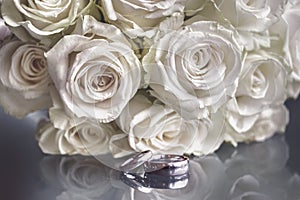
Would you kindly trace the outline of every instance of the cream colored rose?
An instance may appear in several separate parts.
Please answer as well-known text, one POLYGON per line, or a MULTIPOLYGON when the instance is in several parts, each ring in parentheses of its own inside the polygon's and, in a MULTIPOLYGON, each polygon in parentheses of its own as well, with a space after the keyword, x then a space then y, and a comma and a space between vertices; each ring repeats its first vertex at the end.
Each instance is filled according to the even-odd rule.
POLYGON ((280 57, 266 53, 266 52, 262 51, 248 54, 244 62, 242 73, 241 73, 238 87, 234 98, 227 103, 227 119, 229 126, 228 132, 230 136, 228 137, 233 137, 231 142, 234 144, 245 141, 261 141, 273 135, 277 131, 283 131, 287 122, 286 117, 286 111, 281 107, 287 97, 286 93, 287 79, 287 74, 285 66, 282 59, 280 57), (269 122, 270 126, 263 127, 264 123, 269 122), (269 121, 265 122, 263 121, 269 116, 269 121))
MULTIPOLYGON (((58 129, 50 122, 45 123, 41 123, 38 129, 37 136, 38 141, 40 147, 44 153, 51 154, 72 155, 76 154, 87 155, 99 155, 109 153, 108 144, 111 136, 115 131, 112 124, 102 124, 92 120, 85 118, 71 118, 69 122, 68 126, 63 129, 58 129)), ((60 117, 64 115, 62 112, 60 117)), ((66 114, 65 117, 69 117, 66 114)), ((56 118, 53 115, 52 118, 56 118)))
POLYGON ((271 137, 277 132, 284 132, 289 119, 288 111, 283 104, 278 106, 268 107, 264 109, 259 113, 252 115, 248 116, 244 116, 234 112, 230 111, 227 112, 227 126, 225 140, 231 142, 235 147, 240 142, 263 141, 271 137))
POLYGON ((272 24, 279 20, 279 18, 283 12, 287 0, 263 0, 265 1, 257 0, 219 0, 215 2, 222 13, 222 14, 239 32, 240 38, 244 44, 247 50, 252 50, 261 46, 269 46, 270 38, 267 31, 272 24))
POLYGON ((206 117, 211 112, 216 112, 218 108, 234 95, 235 90, 241 67, 242 53, 241 48, 235 39, 235 32, 225 28, 214 22, 204 21, 196 22, 186 26, 182 30, 170 32, 161 38, 150 48, 149 53, 143 58, 143 66, 146 72, 145 81, 148 83, 152 90, 151 94, 172 108, 181 115, 184 119, 198 119, 206 117))
MULTIPOLYGON (((49 36, 55 34, 60 33, 68 28, 75 23, 78 17, 83 14, 89 12, 92 6, 95 6, 92 0, 46 0, 43 1, 39 0, 30 1, 26 0, 3 0, 1 8, 3 18, 8 25, 15 28, 17 27, 21 27, 27 30, 32 37, 40 39, 44 36, 49 36)), ((23 35, 19 30, 15 30, 15 33, 22 39, 23 35)))
POLYGON ((111 123, 107 124, 103 124, 96 121, 97 120, 89 119, 84 117, 80 118, 75 117, 65 106, 59 96, 59 95, 55 89, 50 92, 53 105, 49 110, 49 114, 50 122, 41 122, 38 129, 37 134, 37 138, 39 145, 43 152, 51 154, 66 154, 71 155, 75 154, 88 155, 100 155, 105 154, 109 152, 108 146, 110 138, 113 134, 118 133, 115 125, 111 123))
POLYGON ((39 46, 34 44, 24 43, 20 41, 16 40, 12 40, 4 45, 0 50, 1 69, 0 80, 5 86, 19 91, 23 94, 25 98, 30 99, 37 98, 45 94, 49 93, 49 85, 51 84, 51 80, 48 72, 48 68, 46 60, 44 54, 46 50, 43 46, 39 46))
POLYGON ((249 51, 263 47, 270 47, 272 38, 269 33, 270 26, 279 20, 282 13, 285 7, 286 0, 274 0, 262 1, 256 0, 252 1, 244 0, 231 0, 227 1, 221 0, 212 1, 208 0, 205 1, 189 0, 185 7, 185 14, 195 20, 212 20, 217 21, 225 25, 228 25, 228 22, 236 28, 239 34, 239 40, 245 47, 249 51))
POLYGON ((61 97, 65 105, 78 117, 86 117, 95 119, 106 123, 112 121, 117 118, 130 99, 134 96, 140 86, 141 76, 141 64, 123 35, 122 35, 118 29, 111 25, 98 22, 93 18, 89 16, 85 16, 82 25, 75 31, 81 31, 80 36, 76 34, 66 36, 59 41, 51 50, 46 53, 50 74, 61 97), (92 37, 82 35, 81 34, 92 34, 92 37))
POLYGON ((300 18, 300 0, 296 0, 292 2, 294 3, 289 3, 283 15, 283 17, 288 26, 287 31, 287 49, 285 49, 286 56, 289 61, 291 66, 292 66, 292 72, 290 78, 288 90, 289 92, 289 96, 296 98, 299 96, 300 90, 300 43, 299 45, 300 37, 300 26, 299 22, 300 18))
POLYGON ((2 104, 8 112, 18 117, 22 117, 30 112, 43 108, 48 108, 51 104, 49 93, 49 89, 52 82, 48 73, 48 67, 44 54, 46 50, 43 46, 22 42, 18 40, 11 40, 3 45, 0 50, 0 58, 1 62, 0 67, 1 70, 0 77, 1 84, 6 88, 7 94, 3 93, 2 100, 6 97, 13 96, 19 96, 15 101, 3 102, 2 104), (14 102, 19 102, 22 106, 22 100, 25 105, 30 105, 29 107, 20 109, 19 111, 13 108, 14 102), (32 100, 34 104, 27 103, 32 100))
POLYGON ((157 27, 166 17, 170 16, 174 13, 177 12, 181 13, 184 8, 184 4, 185 0, 163 0, 154 1, 132 0, 126 0, 122 1, 116 0, 101 0, 100 3, 104 10, 104 14, 107 15, 109 22, 119 27, 123 31, 131 36, 139 36, 143 35, 145 31, 153 29, 153 27, 157 27))
POLYGON ((211 153, 217 149, 223 141, 223 121, 221 116, 214 117, 214 124, 212 124, 207 121, 187 121, 181 118, 180 115, 170 108, 156 101, 153 103, 144 96, 139 94, 132 99, 116 121, 119 126, 124 133, 123 139, 119 134, 112 137, 111 146, 112 152, 116 158, 130 152, 128 150, 128 144, 132 150, 139 152, 147 150, 151 150, 155 154, 160 153, 181 154, 186 153, 199 155, 211 153), (118 151, 116 151, 116 147, 118 147, 118 151))
POLYGON ((228 0, 230 1, 217 0, 216 2, 218 7, 224 15, 238 30, 245 31, 262 32, 268 29, 270 25, 277 21, 279 16, 281 15, 284 9, 285 5, 287 1, 285 0, 267 0, 263 1, 257 0, 228 0))
POLYGON ((287 68, 284 63, 282 58, 278 56, 269 54, 263 51, 258 51, 260 52, 250 53, 247 55, 243 65, 243 69, 241 73, 237 90, 235 94, 235 99, 231 101, 228 105, 229 109, 240 114, 240 115, 247 116, 259 113, 267 106, 272 105, 279 105, 283 104, 287 97, 286 93, 287 77, 287 68))

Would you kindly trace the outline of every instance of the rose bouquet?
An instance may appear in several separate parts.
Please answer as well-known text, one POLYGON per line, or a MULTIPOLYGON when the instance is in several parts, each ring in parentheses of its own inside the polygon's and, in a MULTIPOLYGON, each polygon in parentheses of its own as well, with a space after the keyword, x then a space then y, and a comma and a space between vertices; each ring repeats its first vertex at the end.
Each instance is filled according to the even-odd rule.
POLYGON ((269 0, 265 1, 231 0, 226 1, 216 0, 169 0, 163 1, 119 0, 54 0, 2 0, 0 26, 0 72, 0 103, 6 112, 17 117, 23 117, 34 111, 45 109, 49 110, 49 120, 41 122, 38 127, 37 138, 43 152, 53 154, 72 154, 97 155, 110 153, 115 157, 120 157, 136 152, 147 150, 158 153, 206 155, 217 150, 223 142, 230 142, 235 146, 240 142, 263 141, 277 132, 283 132, 288 122, 288 112, 284 105, 287 98, 296 98, 300 91, 300 14, 300 0, 269 0))

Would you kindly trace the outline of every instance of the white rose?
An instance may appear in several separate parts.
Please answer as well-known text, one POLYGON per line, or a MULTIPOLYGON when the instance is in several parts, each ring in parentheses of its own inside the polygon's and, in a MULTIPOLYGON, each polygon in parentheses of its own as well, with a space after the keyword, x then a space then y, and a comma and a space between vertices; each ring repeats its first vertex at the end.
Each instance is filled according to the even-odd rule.
MULTIPOLYGON (((47 36, 55 34, 60 33, 68 28, 75 23, 78 17, 83 14, 88 12, 94 4, 92 0, 75 0, 71 1, 65 0, 59 1, 47 0, 43 1, 37 0, 38 1, 16 0, 3 0, 1 8, 3 18, 8 25, 15 28, 21 27, 27 30, 30 34, 32 36, 39 39, 44 36, 47 36)), ((15 32, 21 38, 23 36, 19 29, 15 30, 15 32)))
POLYGON ((235 146, 237 146, 237 143, 240 142, 263 141, 273 136, 277 132, 284 132, 285 128, 288 123, 289 119, 288 111, 283 104, 275 107, 266 108, 260 112, 260 113, 248 116, 244 116, 234 112, 230 111, 227 112, 227 126, 225 140, 231 142, 235 146))
POLYGON ((255 0, 251 1, 247 0, 231 0, 227 1, 221 0, 216 1, 218 7, 226 18, 239 30, 245 31, 262 32, 268 29, 268 27, 278 20, 279 17, 282 13, 286 4, 287 0, 264 0, 266 1, 255 0))
POLYGON ((300 1, 298 0, 297 1, 293 1, 293 4, 289 3, 287 7, 283 16, 288 26, 288 31, 287 29, 288 36, 287 47, 288 47, 285 52, 287 53, 287 58, 289 61, 292 67, 292 73, 290 78, 289 91, 289 96, 296 98, 297 98, 300 92, 300 43, 299 45, 300 37, 300 26, 299 22, 300 18, 299 11, 300 13, 300 1))
POLYGON ((50 122, 41 122, 38 129, 37 133, 37 137, 39 145, 43 152, 51 154, 67 154, 71 155, 75 154, 90 155, 100 155, 105 154, 109 152, 108 146, 109 142, 111 136, 117 132, 116 126, 111 123, 107 124, 103 124, 91 119, 85 118, 86 117, 78 118, 72 115, 72 114, 65 106, 59 97, 59 96, 55 90, 51 90, 51 94, 53 105, 49 110, 50 122))
MULTIPOLYGON (((261 46, 266 47, 270 47, 271 41, 271 37, 269 31, 257 32, 246 31, 238 29, 238 27, 232 25, 231 23, 234 23, 225 18, 223 13, 218 6, 221 2, 217 0, 215 1, 207 0, 203 1, 193 0, 189 0, 186 5, 184 12, 186 16, 186 23, 192 21, 192 22, 199 21, 215 21, 221 24, 226 27, 236 28, 238 33, 237 37, 239 42, 244 46, 246 50, 250 51, 255 49, 259 49, 261 46)), ((234 18, 237 13, 232 12, 234 18)))
POLYGON ((272 136, 277 131, 283 131, 287 122, 285 109, 281 107, 287 97, 286 93, 287 77, 286 68, 281 58, 275 55, 271 55, 265 52, 261 51, 259 52, 255 52, 248 54, 244 62, 242 73, 241 73, 238 87, 234 98, 229 101, 226 106, 228 110, 227 115, 228 127, 228 140, 232 142, 235 146, 238 142, 249 141, 262 141, 272 136), (266 127, 264 131, 261 127, 265 123, 264 120, 266 117, 270 117, 270 126, 266 127), (278 113, 278 116, 274 115, 278 113))
POLYGON ((5 97, 14 96, 19 96, 19 98, 13 101, 7 102, 3 101, 2 105, 5 107, 8 106, 7 111, 12 114, 18 117, 22 117, 30 112, 43 108, 48 108, 51 104, 49 93, 49 89, 52 82, 48 73, 48 69, 46 59, 44 56, 46 49, 42 46, 22 42, 18 40, 11 40, 3 45, 0 50, 0 57, 1 63, 0 67, 1 71, 0 78, 1 84, 8 90, 7 95, 3 95, 1 99, 5 99, 5 97), (13 108, 13 102, 19 102, 23 107, 22 101, 30 106, 19 110, 19 111, 13 108), (34 101, 34 104, 29 104, 30 100, 34 101), (14 110, 10 111, 11 107, 14 110))
POLYGON ((284 63, 282 58, 278 56, 269 54, 263 51, 258 52, 250 53, 246 56, 241 73, 237 90, 235 94, 235 99, 228 104, 228 108, 233 111, 239 113, 240 115, 247 116, 259 113, 265 107, 271 105, 279 105, 283 104, 287 97, 286 93, 287 77, 287 68, 284 63))
POLYGON ((161 1, 163 0, 154 1, 132 0, 126 0, 122 1, 116 0, 103 0, 99 2, 101 3, 105 14, 107 15, 109 22, 119 27, 126 33, 132 36, 142 35, 144 31, 150 30, 159 25, 166 17, 171 16, 174 12, 183 12, 184 4, 185 0, 169 0, 161 1))
POLYGON ((66 36, 59 41, 46 55, 49 67, 49 72, 64 103, 77 117, 86 117, 96 119, 106 123, 112 121, 117 118, 130 99, 134 96, 140 86, 141 78, 141 64, 123 35, 118 29, 111 25, 98 22, 93 18, 89 16, 84 17, 81 29, 82 34, 92 34, 94 37, 79 35, 75 34, 66 36))
POLYGON ((170 108, 156 101, 153 103, 150 101, 143 95, 138 94, 132 99, 116 121, 119 126, 124 132, 124 136, 123 138, 118 135, 112 137, 111 145, 119 146, 119 151, 112 151, 115 157, 122 156, 129 152, 126 144, 130 146, 134 151, 139 152, 147 150, 151 150, 154 154, 161 153, 165 154, 167 153, 174 154, 193 153, 197 155, 208 154, 218 149, 223 140, 223 118, 219 115, 213 117, 214 123, 213 125, 206 121, 201 121, 197 120, 193 121, 187 121, 181 118, 180 115, 170 108))
POLYGON ((84 118, 74 118, 69 120, 69 126, 64 129, 59 129, 55 127, 51 122, 41 123, 38 129, 37 135, 37 139, 40 147, 44 153, 53 154, 65 154, 72 155, 76 154, 87 155, 98 155, 105 154, 109 152, 108 146, 111 135, 115 133, 115 129, 114 129, 112 124, 103 124, 84 118))
POLYGON ((283 12, 287 0, 267 0, 263 1, 259 0, 255 0, 251 1, 247 0, 232 0, 226 1, 222 0, 218 0, 216 3, 225 18, 230 21, 233 26, 238 30, 242 40, 248 50, 252 50, 260 46, 268 46, 269 41, 266 43, 269 39, 267 31, 269 27, 277 21, 283 12))
POLYGON ((216 112, 220 106, 226 102, 230 97, 234 95, 238 78, 241 68, 242 53, 241 48, 235 39, 235 32, 225 28, 214 22, 204 21, 199 21, 187 26, 178 31, 174 31, 167 34, 161 38, 150 48, 149 53, 143 58, 143 66, 146 72, 145 80, 153 90, 152 94, 180 114, 184 119, 198 119, 206 117, 209 112, 216 112))
POLYGON ((0 80, 5 86, 19 91, 23 94, 25 98, 30 99, 37 98, 45 94, 49 93, 49 85, 51 84, 51 80, 48 72, 48 68, 46 60, 44 54, 46 50, 43 46, 27 43, 22 42, 17 40, 12 40, 1 47, 0 51, 1 69, 0 80))

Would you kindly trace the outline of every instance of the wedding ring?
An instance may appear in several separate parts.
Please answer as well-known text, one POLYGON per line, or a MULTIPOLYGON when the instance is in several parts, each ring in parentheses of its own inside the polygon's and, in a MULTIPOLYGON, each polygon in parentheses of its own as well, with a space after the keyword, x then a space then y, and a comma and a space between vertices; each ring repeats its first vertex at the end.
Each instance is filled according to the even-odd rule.
POLYGON ((170 155, 158 155, 152 156, 150 160, 146 161, 143 166, 144 166, 144 168, 145 172, 158 174, 164 176, 175 176, 187 174, 189 171, 189 162, 188 157, 184 156, 177 155, 173 155, 169 154, 170 155))
POLYGON ((147 161, 152 157, 152 152, 149 150, 145 151, 144 151, 130 158, 120 165, 120 170, 124 172, 129 172, 137 168, 143 164, 147 161))
POLYGON ((168 154, 155 155, 153 156, 150 150, 148 150, 140 153, 130 158, 120 165, 120 170, 124 172, 132 172, 140 166, 143 165, 144 169, 144 172, 149 173, 154 173, 158 175, 165 176, 175 176, 180 175, 187 174, 189 170, 189 162, 188 157, 184 156, 168 154))

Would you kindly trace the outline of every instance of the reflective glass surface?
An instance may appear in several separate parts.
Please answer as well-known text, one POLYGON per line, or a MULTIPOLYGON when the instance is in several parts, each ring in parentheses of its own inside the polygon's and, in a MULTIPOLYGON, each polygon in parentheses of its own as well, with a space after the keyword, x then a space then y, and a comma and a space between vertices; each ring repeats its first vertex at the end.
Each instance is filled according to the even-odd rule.
POLYGON ((50 200, 54 199, 63 200, 79 200, 110 199, 114 200, 145 199, 198 199, 217 200, 221 199, 240 200, 244 199, 300 200, 300 158, 300 138, 299 134, 300 100, 286 103, 290 110, 290 122, 284 135, 278 135, 262 143, 244 144, 235 149, 229 145, 224 145, 213 155, 191 159, 189 175, 178 179, 162 179, 152 176, 146 180, 141 177, 124 176, 121 172, 110 168, 92 157, 74 156, 52 156, 43 154, 40 150, 35 139, 35 133, 37 118, 33 115, 21 120, 16 119, 7 115, 1 110, 0 115, 1 132, 0 137, 0 199, 11 200, 50 200), (171 189, 160 189, 154 188, 162 185, 171 189), (143 185, 139 185, 142 180, 143 185))

